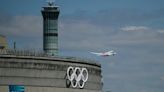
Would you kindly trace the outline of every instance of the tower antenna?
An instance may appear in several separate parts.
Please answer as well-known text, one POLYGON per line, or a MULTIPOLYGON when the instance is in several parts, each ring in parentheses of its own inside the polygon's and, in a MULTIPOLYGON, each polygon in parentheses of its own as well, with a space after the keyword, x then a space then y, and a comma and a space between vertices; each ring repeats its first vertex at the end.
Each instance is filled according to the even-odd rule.
POLYGON ((49 0, 45 1, 47 2, 49 6, 54 6, 55 4, 55 0, 49 0))

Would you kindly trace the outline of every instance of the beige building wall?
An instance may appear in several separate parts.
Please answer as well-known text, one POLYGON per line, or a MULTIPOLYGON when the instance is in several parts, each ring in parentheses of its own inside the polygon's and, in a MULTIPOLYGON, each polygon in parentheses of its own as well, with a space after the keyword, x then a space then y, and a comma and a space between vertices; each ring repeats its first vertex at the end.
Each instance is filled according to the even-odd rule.
POLYGON ((7 47, 7 41, 5 36, 0 35, 0 49, 6 49, 7 47))
POLYGON ((9 86, 0 86, 0 92, 9 92, 8 87, 9 86))

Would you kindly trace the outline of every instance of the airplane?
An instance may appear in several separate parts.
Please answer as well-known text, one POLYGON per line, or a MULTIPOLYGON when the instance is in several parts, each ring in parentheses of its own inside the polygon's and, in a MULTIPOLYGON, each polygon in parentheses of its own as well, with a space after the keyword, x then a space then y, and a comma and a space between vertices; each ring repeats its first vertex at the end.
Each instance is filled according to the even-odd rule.
POLYGON ((115 53, 113 50, 109 51, 100 53, 94 52, 89 52, 98 56, 105 56, 103 57, 108 56, 112 56, 116 55, 116 51, 115 53))

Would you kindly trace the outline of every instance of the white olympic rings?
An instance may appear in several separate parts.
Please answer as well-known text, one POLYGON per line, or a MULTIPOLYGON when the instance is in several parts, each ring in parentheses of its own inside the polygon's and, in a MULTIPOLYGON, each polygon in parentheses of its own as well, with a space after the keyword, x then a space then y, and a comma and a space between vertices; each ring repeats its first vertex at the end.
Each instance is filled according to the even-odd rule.
POLYGON ((85 82, 87 82, 88 78, 88 70, 86 68, 82 68, 76 67, 75 68, 70 66, 69 68, 68 66, 67 73, 67 77, 69 81, 70 81, 73 88, 75 88, 79 86, 79 88, 84 88, 85 82))

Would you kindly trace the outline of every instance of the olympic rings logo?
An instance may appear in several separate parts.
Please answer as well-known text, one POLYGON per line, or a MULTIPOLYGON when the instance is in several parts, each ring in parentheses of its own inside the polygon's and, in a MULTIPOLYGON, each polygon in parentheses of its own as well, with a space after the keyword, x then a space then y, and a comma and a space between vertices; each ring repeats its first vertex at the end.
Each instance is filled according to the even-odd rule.
POLYGON ((67 77, 69 81, 70 81, 73 88, 77 88, 78 86, 80 88, 84 88, 85 82, 87 82, 88 78, 88 70, 86 68, 82 68, 76 67, 75 68, 70 66, 69 68, 68 66, 67 73, 67 77))

